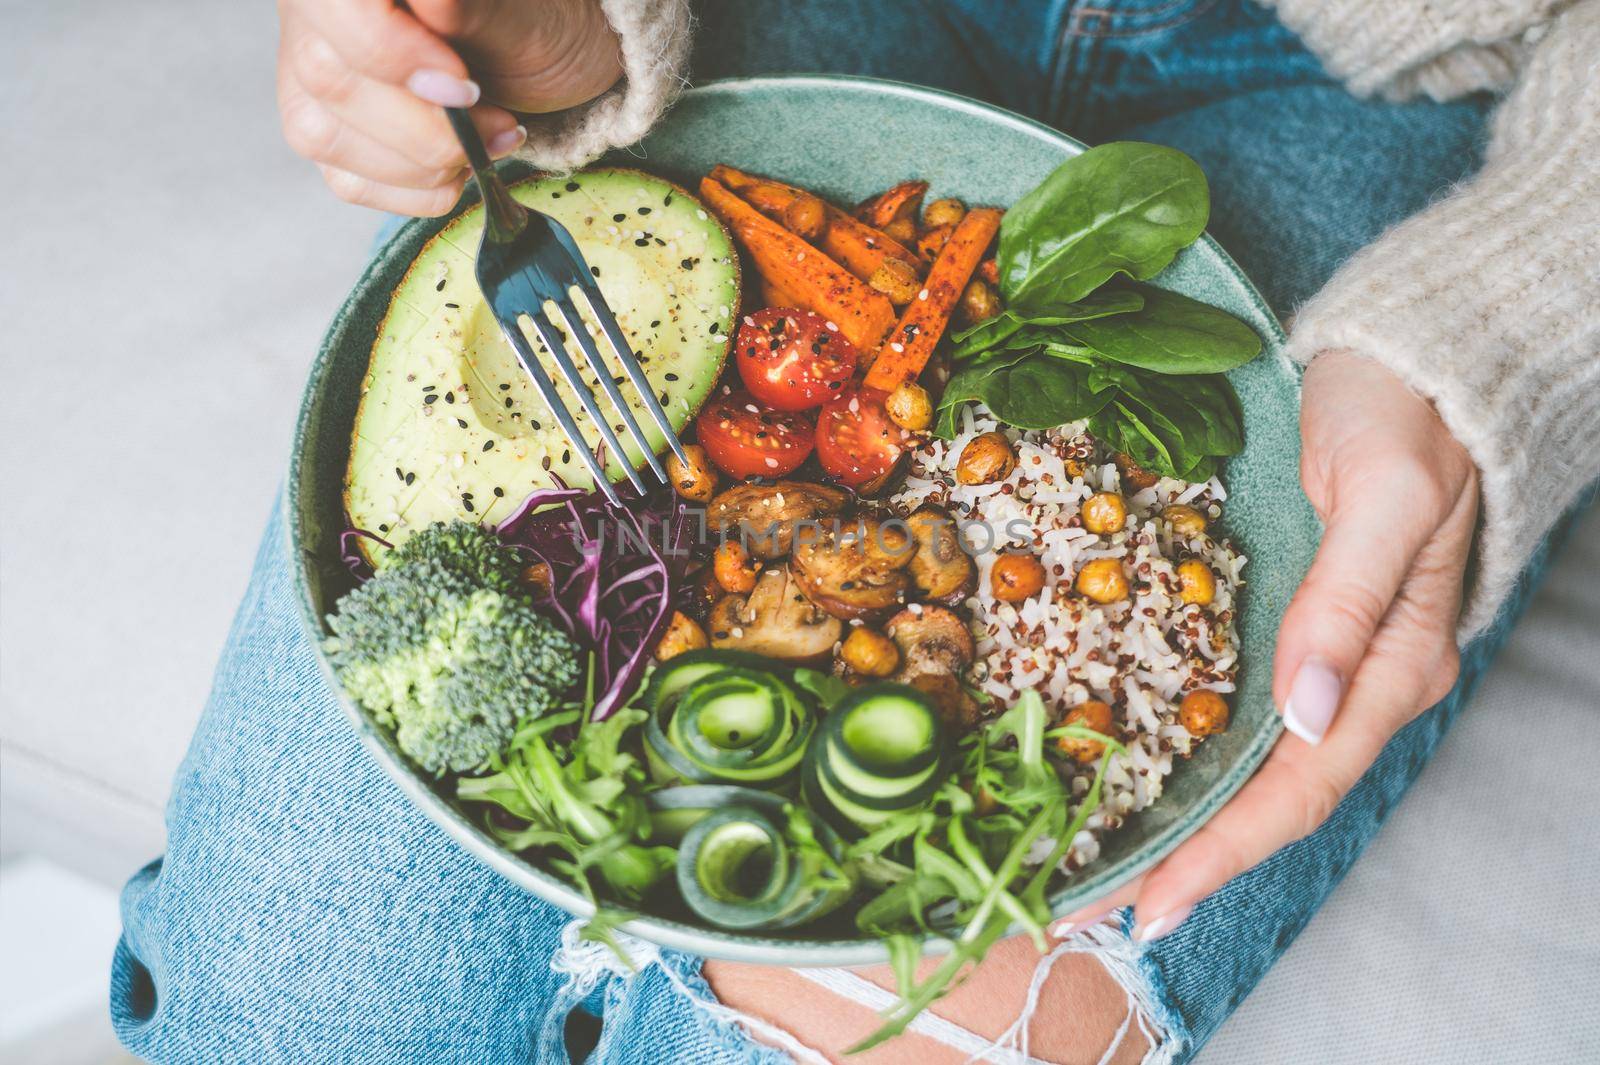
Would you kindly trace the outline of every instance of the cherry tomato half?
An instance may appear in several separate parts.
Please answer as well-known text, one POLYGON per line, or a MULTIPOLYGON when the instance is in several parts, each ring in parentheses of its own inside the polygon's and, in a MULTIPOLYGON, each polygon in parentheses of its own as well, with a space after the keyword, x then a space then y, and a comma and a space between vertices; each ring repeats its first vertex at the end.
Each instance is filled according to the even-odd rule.
POLYGON ((809 418, 802 414, 772 410, 760 404, 747 392, 714 395, 697 418, 697 437, 713 464, 731 476, 739 478, 751 476, 779 477, 791 473, 805 461, 813 449, 815 430, 809 418))
POLYGON ((747 389, 760 401, 777 410, 803 410, 816 407, 841 392, 852 376, 859 357, 855 347, 819 315, 806 310, 767 308, 746 317, 738 330, 735 345, 740 375, 747 389))
POLYGON ((914 442, 911 436, 888 417, 884 404, 888 394, 878 389, 849 389, 823 406, 819 415, 816 436, 816 447, 819 463, 830 476, 851 487, 863 485, 889 472, 914 442))

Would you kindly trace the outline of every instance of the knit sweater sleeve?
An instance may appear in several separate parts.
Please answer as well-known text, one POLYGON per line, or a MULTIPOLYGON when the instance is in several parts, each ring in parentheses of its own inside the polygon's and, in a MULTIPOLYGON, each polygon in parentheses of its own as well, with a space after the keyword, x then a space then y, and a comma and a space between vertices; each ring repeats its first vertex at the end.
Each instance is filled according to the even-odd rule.
POLYGON ((1517 86, 1495 113, 1485 167, 1470 183, 1393 229, 1349 261, 1295 317, 1289 353, 1303 363, 1324 350, 1348 349, 1380 361, 1431 402, 1482 472, 1482 523, 1461 636, 1470 636, 1489 622, 1541 537, 1584 488, 1600 475, 1600 0, 1587 0, 1561 15, 1530 54, 1517 86))
POLYGON ((1261 0, 1319 56, 1327 70, 1360 96, 1379 94, 1391 99, 1404 99, 1424 94, 1441 101, 1481 90, 1509 86, 1543 28, 1575 0, 1384 0, 1261 0))
POLYGON ((612 148, 628 145, 642 138, 673 100, 686 81, 691 35, 690 0, 600 0, 602 10, 620 39, 624 76, 615 87, 587 105, 552 114, 523 116, 529 137, 517 155, 544 170, 565 171, 584 165, 612 148))

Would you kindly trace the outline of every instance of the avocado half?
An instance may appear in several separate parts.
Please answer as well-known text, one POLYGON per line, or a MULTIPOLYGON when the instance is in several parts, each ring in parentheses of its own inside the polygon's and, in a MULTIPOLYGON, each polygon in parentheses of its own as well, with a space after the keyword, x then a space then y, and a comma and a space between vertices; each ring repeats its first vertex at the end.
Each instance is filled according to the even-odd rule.
MULTIPOLYGON (((460 519, 494 524, 511 514, 529 493, 557 483, 592 489, 594 479, 556 425, 491 314, 475 279, 474 262, 483 224, 482 205, 473 206, 429 240, 396 290, 374 343, 354 426, 344 499, 350 523, 396 544, 434 521, 460 519)), ((709 396, 725 364, 739 306, 739 259, 721 222, 689 193, 669 181, 631 169, 599 169, 562 177, 533 178, 511 187, 516 199, 559 220, 572 233, 670 419, 680 433, 709 396)), ((594 450, 600 437, 534 335, 531 341, 594 450)), ((620 385, 658 454, 667 446, 629 382, 620 385)), ((604 410, 614 414, 574 342, 566 346, 604 410)), ((614 482, 626 476, 615 456, 608 456, 607 471, 614 482)), ((618 431, 637 467, 644 463, 626 432, 618 431)), ((624 373, 603 342, 598 345, 618 379, 624 373)))

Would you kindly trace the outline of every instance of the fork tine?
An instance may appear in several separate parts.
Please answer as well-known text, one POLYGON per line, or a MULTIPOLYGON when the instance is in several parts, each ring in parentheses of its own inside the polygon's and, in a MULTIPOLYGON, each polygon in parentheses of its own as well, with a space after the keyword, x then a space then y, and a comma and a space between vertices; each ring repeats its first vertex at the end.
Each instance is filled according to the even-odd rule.
POLYGON ((504 336, 516 352, 524 368, 528 372, 545 403, 572 445, 578 452, 597 484, 610 502, 619 506, 620 500, 610 482, 603 465, 589 448, 569 410, 561 400, 553 382, 544 370, 532 346, 516 321, 508 323, 503 318, 497 318, 504 336))
MULTIPOLYGON (((608 367, 569 295, 555 302, 567 327, 575 337, 602 388, 619 414, 651 469, 663 485, 669 481, 666 471, 655 455, 654 448, 635 418, 632 409, 624 399, 608 367)), ((623 460, 627 460, 626 453, 619 453, 623 460)))
POLYGON ((577 286, 584 296, 629 378, 641 394, 653 419, 663 434, 674 455, 685 465, 689 465, 689 460, 669 418, 653 392, 652 386, 637 360, 621 328, 608 306, 598 287, 588 280, 586 271, 585 278, 577 286))
POLYGON ((537 313, 529 312, 529 316, 545 347, 550 352, 562 375, 590 418, 595 424, 606 445, 617 458, 634 487, 643 495, 649 490, 633 467, 614 432, 582 378, 581 374, 566 351, 559 332, 544 316, 541 308, 537 313))

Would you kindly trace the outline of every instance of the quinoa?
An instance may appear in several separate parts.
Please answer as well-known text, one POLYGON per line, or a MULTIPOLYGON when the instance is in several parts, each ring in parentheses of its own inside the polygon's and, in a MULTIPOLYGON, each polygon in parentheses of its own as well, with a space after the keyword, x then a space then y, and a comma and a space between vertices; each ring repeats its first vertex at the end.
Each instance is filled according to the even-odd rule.
MULTIPOLYGON (((931 440, 914 452, 904 485, 888 502, 902 514, 928 503, 945 507, 956 520, 979 571, 976 591, 966 602, 978 654, 968 680, 1003 710, 1024 690, 1037 689, 1056 720, 1089 698, 1111 705, 1114 724, 1130 754, 1110 759, 1100 810, 1093 813, 1062 864, 1070 872, 1098 858, 1101 835, 1157 801, 1176 757, 1186 757, 1198 741, 1178 721, 1178 703, 1192 689, 1234 692, 1238 657, 1235 600, 1245 560, 1217 530, 1226 491, 1216 477, 1199 484, 1165 477, 1149 488, 1124 492, 1116 464, 1080 423, 1042 432, 1024 432, 1002 426, 979 404, 963 409, 954 441, 931 440), (1017 467, 1002 481, 973 486, 956 484, 954 473, 961 451, 972 438, 1002 430, 1017 452, 1017 467), (1037 595, 1014 605, 993 598, 989 571, 1002 553, 1031 552, 1044 566, 1045 584, 1037 595), (1078 569, 1096 558, 1119 558, 1130 587, 1129 599, 1102 606, 1071 591, 1078 569), (1101 536, 1084 529, 1079 510, 1085 500, 1101 491, 1123 492, 1128 517, 1122 531, 1101 536), (1205 561, 1217 579, 1214 599, 1205 606, 1181 602, 1176 568, 1188 557, 1205 561), (1193 507, 1208 519, 1206 532, 1180 537, 1160 515, 1167 506, 1180 503, 1193 507)), ((1073 780, 1075 794, 1086 793, 1095 767, 1086 765, 1073 780)))

